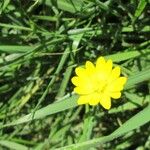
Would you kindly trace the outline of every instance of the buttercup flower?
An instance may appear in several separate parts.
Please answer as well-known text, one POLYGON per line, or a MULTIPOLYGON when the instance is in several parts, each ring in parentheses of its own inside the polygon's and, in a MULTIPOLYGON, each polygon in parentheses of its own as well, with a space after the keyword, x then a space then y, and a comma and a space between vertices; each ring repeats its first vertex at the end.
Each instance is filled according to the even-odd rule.
POLYGON ((79 106, 80 105, 83 104, 96 105, 99 103, 106 109, 110 109, 111 107, 111 98, 116 99, 120 98, 121 96, 121 90, 123 90, 123 88, 127 80, 127 78, 125 77, 120 77, 120 67, 118 66, 113 69, 112 66, 113 68, 112 60, 109 59, 107 62, 104 58, 105 57, 99 57, 96 62, 96 65, 89 61, 86 61, 85 67, 77 67, 75 70, 77 76, 75 76, 71 79, 72 83, 77 87, 74 88, 74 92, 80 95, 80 96, 77 102, 79 106))

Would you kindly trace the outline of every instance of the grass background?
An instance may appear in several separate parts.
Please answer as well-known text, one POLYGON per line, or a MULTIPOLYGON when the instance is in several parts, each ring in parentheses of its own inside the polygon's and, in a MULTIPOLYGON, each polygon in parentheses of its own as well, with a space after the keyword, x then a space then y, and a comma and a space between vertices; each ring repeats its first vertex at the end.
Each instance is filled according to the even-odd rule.
POLYGON ((80 150, 88 149, 92 150, 101 149, 118 149, 116 150, 132 149, 141 150, 150 149, 150 126, 149 122, 150 106, 150 85, 149 81, 150 77, 150 19, 149 0, 129 0, 125 1, 121 0, 116 1, 110 0, 48 0, 2 0, 0 3, 0 96, 0 149, 32 150, 61 149, 67 150, 74 149, 80 150), (73 86, 69 80, 74 74, 74 68, 85 63, 86 60, 96 61, 99 56, 104 56, 113 60, 116 65, 120 65, 122 69, 122 74, 128 77, 128 81, 126 85, 121 99, 117 101, 113 101, 113 106, 111 110, 107 111, 100 106, 93 107, 85 106, 77 106, 76 101, 78 96, 72 94, 73 86))

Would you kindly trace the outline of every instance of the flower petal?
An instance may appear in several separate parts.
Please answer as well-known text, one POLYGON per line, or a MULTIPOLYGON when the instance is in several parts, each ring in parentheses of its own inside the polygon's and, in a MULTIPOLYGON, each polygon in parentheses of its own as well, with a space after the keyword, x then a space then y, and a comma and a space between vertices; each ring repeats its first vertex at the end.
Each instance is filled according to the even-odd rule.
POLYGON ((93 105, 97 105, 98 104, 100 99, 100 95, 96 93, 92 94, 89 96, 91 97, 89 101, 89 104, 95 106, 93 105))
POLYGON ((106 91, 115 92, 121 91, 122 90, 125 83, 126 83, 127 79, 126 77, 120 77, 114 81, 110 84, 108 84, 107 88, 106 86, 106 91))
POLYGON ((96 67, 97 77, 100 82, 103 80, 108 80, 108 76, 109 77, 112 70, 112 60, 108 60, 107 62, 103 61, 103 59, 101 59, 100 58, 99 65, 97 61, 97 67, 96 65, 97 69, 96 67), (101 65, 100 63, 101 61, 102 63, 101 65))
POLYGON ((80 96, 78 100, 77 101, 78 105, 80 105, 88 103, 89 99, 89 96, 87 95, 85 96, 80 96))
POLYGON ((94 92, 94 90, 92 86, 89 86, 89 87, 85 85, 86 86, 79 86, 74 88, 74 92, 78 94, 82 94, 82 95, 86 94, 90 94, 94 92))
POLYGON ((80 85, 79 78, 80 77, 74 76, 71 80, 72 83, 76 86, 80 85))
POLYGON ((117 99, 121 97, 121 92, 112 92, 109 94, 110 96, 111 97, 114 99, 117 99))
POLYGON ((112 70, 112 66, 113 64, 111 59, 109 59, 106 63, 105 70, 107 73, 107 74, 111 72, 112 70))
POLYGON ((103 94, 100 100, 100 104, 106 109, 110 109, 111 107, 111 100, 110 96, 109 96, 105 94, 103 94))
POLYGON ((86 61, 85 67, 86 69, 86 71, 88 75, 92 75, 95 71, 95 67, 93 63, 89 61, 86 61))
POLYGON ((105 57, 99 57, 96 62, 96 69, 99 70, 104 66, 106 62, 104 58, 105 57))
POLYGON ((108 79, 108 83, 110 83, 118 78, 120 75, 121 70, 119 66, 118 66, 114 68, 111 73, 108 79))
POLYGON ((89 78, 83 77, 74 76, 71 80, 74 85, 77 86, 83 87, 86 86, 84 87, 91 86, 92 86, 91 82, 89 78))
POLYGON ((81 67, 77 67, 75 70, 76 74, 80 77, 84 77, 87 76, 86 70, 85 69, 81 67))

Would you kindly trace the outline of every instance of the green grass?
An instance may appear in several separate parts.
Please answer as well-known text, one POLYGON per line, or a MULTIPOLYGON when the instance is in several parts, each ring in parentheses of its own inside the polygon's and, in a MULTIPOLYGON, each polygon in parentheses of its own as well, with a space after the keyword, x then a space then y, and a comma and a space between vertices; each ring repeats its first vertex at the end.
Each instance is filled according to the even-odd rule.
POLYGON ((102 149, 114 149, 118 150, 131 149, 141 150, 142 149, 150 149, 149 133, 150 133, 150 55, 150 37, 149 14, 150 2, 147 0, 131 0, 125 1, 101 0, 55 0, 57 1, 48 0, 16 1, 4 0, 0 2, 0 106, 0 149, 31 150, 55 149, 64 150, 82 150, 87 149, 91 150, 102 149), (95 107, 83 106, 77 106, 77 100, 78 96, 71 92, 74 87, 70 81, 71 77, 75 74, 74 69, 76 66, 83 65, 87 59, 95 62, 99 56, 103 56, 107 59, 111 58, 116 65, 120 65, 122 69, 122 74, 128 77, 128 80, 120 100, 113 101, 112 108, 108 111, 104 110, 100 105, 95 107))

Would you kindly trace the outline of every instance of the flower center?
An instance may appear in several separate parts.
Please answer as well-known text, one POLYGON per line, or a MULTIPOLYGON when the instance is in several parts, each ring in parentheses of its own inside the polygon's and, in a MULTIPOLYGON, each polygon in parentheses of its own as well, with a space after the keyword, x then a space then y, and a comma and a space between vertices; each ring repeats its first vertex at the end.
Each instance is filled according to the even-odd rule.
POLYGON ((105 82, 98 82, 96 89, 96 92, 100 94, 100 93, 104 93, 105 89, 107 85, 107 83, 105 82))

